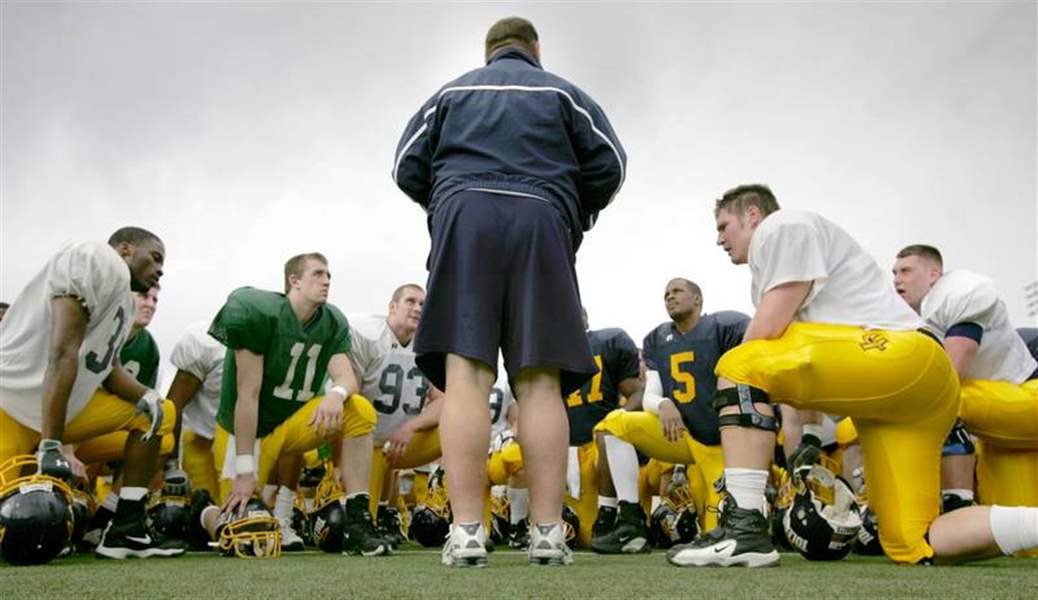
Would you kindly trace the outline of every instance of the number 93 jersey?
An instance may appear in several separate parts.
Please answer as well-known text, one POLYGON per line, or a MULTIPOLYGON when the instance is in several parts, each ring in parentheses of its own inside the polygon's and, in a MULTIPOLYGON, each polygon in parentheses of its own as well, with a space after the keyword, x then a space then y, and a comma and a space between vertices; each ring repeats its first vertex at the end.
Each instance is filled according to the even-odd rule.
POLYGON ((235 350, 245 349, 264 357, 262 383, 260 391, 257 437, 264 437, 315 396, 324 383, 329 362, 333 355, 349 352, 351 340, 348 321, 341 311, 330 303, 323 304, 307 324, 300 323, 285 294, 245 287, 234 290, 209 327, 209 334, 227 347, 217 421, 227 432, 234 433, 234 412, 237 399, 237 377, 235 350))
POLYGON ((718 445, 720 441, 717 414, 711 403, 718 383, 714 372, 717 362, 724 353, 740 344, 751 318, 734 310, 702 315, 693 329, 683 334, 671 322, 663 323, 644 338, 643 354, 647 369, 657 371, 660 377, 664 397, 672 399, 682 416, 685 425, 694 439, 705 445, 718 445))
POLYGON ((624 330, 616 328, 587 331, 587 337, 598 372, 578 390, 570 394, 566 400, 570 434, 569 446, 582 446, 592 440, 594 427, 612 410, 619 408, 619 395, 618 388, 621 381, 631 378, 637 379, 639 375, 639 360, 638 351, 633 341, 624 330))
POLYGON ((47 365, 53 317, 51 299, 71 296, 79 301, 87 313, 87 323, 79 353, 77 375, 68 397, 66 423, 72 420, 86 405, 94 393, 111 371, 119 350, 135 317, 135 303, 130 290, 130 275, 126 263, 112 247, 102 242, 82 242, 67 245, 31 280, 14 301, 0 324, 0 408, 18 422, 36 431, 41 430, 43 381, 47 365))
POLYGON ((415 363, 415 355, 413 351, 413 339, 402 345, 389 326, 385 316, 373 315, 356 315, 349 318, 352 343, 349 355, 357 370, 357 374, 362 386, 362 394, 371 401, 379 416, 373 438, 377 444, 384 442, 400 424, 420 413, 430 385, 415 363))

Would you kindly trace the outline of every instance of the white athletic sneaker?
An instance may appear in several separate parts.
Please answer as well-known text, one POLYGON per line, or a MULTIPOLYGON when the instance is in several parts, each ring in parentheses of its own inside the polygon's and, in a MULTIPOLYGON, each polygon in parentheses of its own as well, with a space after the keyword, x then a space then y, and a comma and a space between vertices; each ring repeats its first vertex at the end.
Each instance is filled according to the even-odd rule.
POLYGON ((530 540, 528 550, 528 556, 530 564, 551 565, 570 565, 573 561, 573 553, 566 543, 564 528, 562 523, 551 523, 547 524, 537 524, 530 527, 530 540))
POLYGON ((487 533, 482 523, 452 524, 451 531, 442 550, 441 561, 445 566, 462 567, 485 567, 487 563, 487 552, 486 547, 487 533))
POLYGON ((291 518, 285 519, 279 518, 278 521, 280 526, 281 536, 281 549, 285 552, 295 552, 304 550, 304 541, 294 529, 291 523, 291 518))

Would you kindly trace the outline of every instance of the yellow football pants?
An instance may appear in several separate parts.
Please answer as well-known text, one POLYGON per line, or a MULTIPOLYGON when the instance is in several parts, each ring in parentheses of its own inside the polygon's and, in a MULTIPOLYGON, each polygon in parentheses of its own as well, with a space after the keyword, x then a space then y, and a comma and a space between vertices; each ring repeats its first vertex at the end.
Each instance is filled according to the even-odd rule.
POLYGON ((960 416, 971 434, 1004 448, 1038 450, 1038 380, 1031 380, 1019 385, 1002 381, 970 380, 962 383, 960 416))
POLYGON ((442 453, 440 443, 438 427, 430 430, 417 432, 412 438, 403 456, 390 466, 381 446, 373 449, 369 490, 371 515, 377 515, 377 507, 382 495, 382 491, 385 480, 392 470, 401 469, 411 469, 428 464, 440 458, 442 453))
POLYGON ((934 555, 925 538, 931 522, 939 515, 941 448, 959 410, 959 381, 941 345, 921 332, 870 331, 859 327, 793 322, 780 339, 750 341, 726 353, 717 364, 716 374, 735 383, 751 385, 767 392, 773 402, 853 417, 861 441, 869 490, 869 502, 879 519, 880 541, 887 555, 898 563, 916 563, 934 555))
MULTIPOLYGON (((102 389, 98 389, 80 412, 64 426, 63 443, 83 444, 94 439, 116 431, 147 431, 151 422, 146 415, 135 415, 136 404, 126 401, 102 389)), ((0 464, 15 455, 30 454, 35 452, 41 438, 40 433, 20 424, 0 408, 0 464)), ((175 424, 176 414, 175 404, 165 399, 163 406, 163 420, 157 435, 165 436, 171 433, 175 424)), ((117 455, 110 460, 121 459, 123 452, 123 445, 119 445, 117 455)))
POLYGON ((579 447, 577 451, 580 476, 580 498, 575 498, 567 493, 564 499, 565 503, 570 506, 578 516, 579 528, 577 532, 578 548, 590 548, 593 524, 597 516, 598 482, 597 470, 598 456, 598 451, 596 443, 592 441, 579 447))
POLYGON ((214 495, 218 493, 220 477, 219 472, 216 468, 212 449, 213 441, 202 436, 186 428, 182 428, 181 447, 181 466, 188 475, 192 489, 207 489, 214 495))
POLYGON ((723 452, 721 446, 707 446, 697 441, 686 431, 679 441, 671 442, 663 435, 658 416, 647 412, 632 412, 615 409, 596 426, 595 431, 608 433, 632 445, 643 454, 651 458, 674 464, 696 465, 686 471, 690 483, 700 525, 705 532, 717 526, 717 507, 720 497, 713 485, 714 481, 722 476, 724 468, 723 452))
MULTIPOLYGON (((260 487, 266 484, 281 454, 300 454, 319 446, 326 440, 318 436, 310 422, 324 396, 316 396, 307 402, 298 410, 267 435, 260 439, 260 451, 257 463, 257 482, 260 487)), ((378 417, 371 403, 361 395, 353 394, 344 405, 341 435, 345 437, 358 437, 373 432, 378 417)), ((214 462, 220 474, 220 503, 224 500, 229 492, 233 481, 225 471, 228 443, 231 434, 217 424, 212 447, 214 462)))

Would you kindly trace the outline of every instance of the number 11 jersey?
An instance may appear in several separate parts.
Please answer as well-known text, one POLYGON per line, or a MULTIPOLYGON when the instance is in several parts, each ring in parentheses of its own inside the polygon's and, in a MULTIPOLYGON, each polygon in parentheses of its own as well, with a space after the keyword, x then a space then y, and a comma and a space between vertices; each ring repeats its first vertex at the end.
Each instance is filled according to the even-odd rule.
POLYGON ((263 374, 259 397, 257 437, 264 437, 293 414, 322 389, 331 356, 349 351, 351 343, 348 321, 341 311, 329 302, 321 306, 307 323, 300 323, 285 294, 243 287, 232 293, 211 324, 209 334, 228 348, 225 358, 220 405, 217 415, 217 423, 228 432, 234 434, 234 415, 237 398, 237 375, 235 350, 244 349, 263 356, 263 374))

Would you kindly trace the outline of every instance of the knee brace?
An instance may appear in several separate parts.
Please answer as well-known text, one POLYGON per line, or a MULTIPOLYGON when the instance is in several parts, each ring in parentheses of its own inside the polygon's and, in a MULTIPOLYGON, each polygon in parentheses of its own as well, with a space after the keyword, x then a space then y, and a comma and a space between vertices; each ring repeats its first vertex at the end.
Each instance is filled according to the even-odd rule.
POLYGON ((754 406, 755 402, 770 403, 770 399, 764 391, 745 384, 737 384, 736 387, 718 391, 714 397, 713 402, 714 409, 718 411, 728 406, 738 406, 741 413, 719 416, 719 427, 731 426, 751 427, 773 432, 778 432, 778 421, 776 417, 762 414, 754 406))

